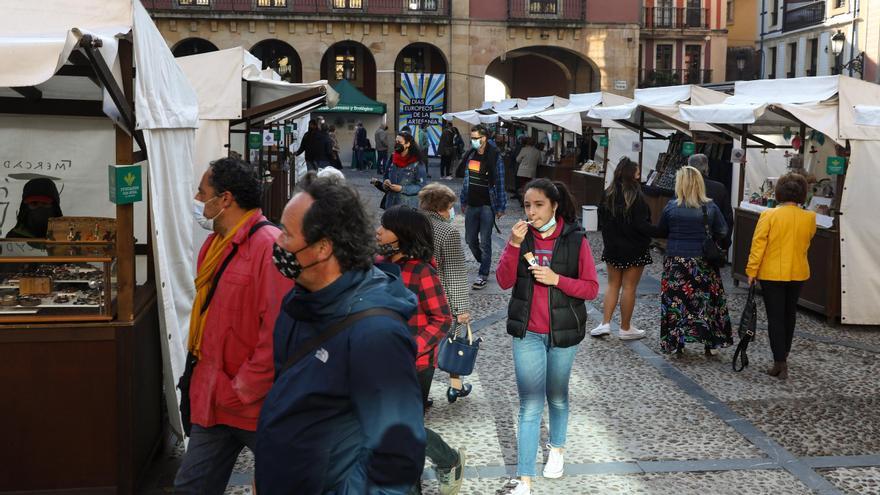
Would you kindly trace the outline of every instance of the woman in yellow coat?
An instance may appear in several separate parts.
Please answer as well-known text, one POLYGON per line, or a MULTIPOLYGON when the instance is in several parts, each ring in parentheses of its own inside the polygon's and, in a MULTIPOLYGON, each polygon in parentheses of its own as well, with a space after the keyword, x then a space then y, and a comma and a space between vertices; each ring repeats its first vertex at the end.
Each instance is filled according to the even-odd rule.
POLYGON ((802 285, 810 276, 807 254, 812 239, 816 231, 816 216, 814 212, 803 210, 800 206, 806 199, 808 185, 804 177, 792 172, 778 179, 775 192, 779 207, 762 212, 754 232, 748 264, 746 270, 750 285, 760 281, 768 322, 769 339, 775 363, 768 373, 781 379, 788 378, 787 360, 791 347, 796 321, 796 307, 802 285))

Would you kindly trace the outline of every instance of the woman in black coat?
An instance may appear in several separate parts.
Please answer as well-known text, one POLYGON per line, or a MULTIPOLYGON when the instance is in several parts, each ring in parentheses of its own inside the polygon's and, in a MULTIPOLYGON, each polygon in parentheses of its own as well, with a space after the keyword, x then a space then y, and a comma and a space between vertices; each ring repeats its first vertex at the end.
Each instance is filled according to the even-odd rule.
POLYGON ((631 319, 634 308, 636 292, 644 267, 652 262, 650 251, 651 238, 655 231, 650 219, 650 210, 642 195, 640 184, 640 169, 637 163, 624 156, 615 169, 613 181, 606 190, 598 211, 604 246, 602 259, 606 264, 608 287, 604 297, 602 323, 591 331, 591 336, 598 337, 610 333, 610 323, 616 306, 620 303, 620 325, 619 338, 626 340, 638 339, 645 337, 645 332, 631 326, 631 319))

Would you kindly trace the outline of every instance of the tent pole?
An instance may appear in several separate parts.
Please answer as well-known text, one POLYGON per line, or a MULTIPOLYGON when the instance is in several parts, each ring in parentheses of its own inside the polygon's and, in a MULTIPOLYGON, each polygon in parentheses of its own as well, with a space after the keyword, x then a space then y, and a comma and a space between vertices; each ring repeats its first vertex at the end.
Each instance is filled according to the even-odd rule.
MULTIPOLYGON (((130 322, 134 320, 134 296, 135 276, 134 253, 135 255, 133 204, 116 205, 117 237, 116 243, 117 253, 117 320, 123 322, 130 322)), ((132 55, 132 42, 126 39, 119 39, 118 53, 121 70, 121 91, 124 95, 124 100, 131 112, 127 116, 132 123, 134 121, 133 106, 133 80, 132 55)), ((115 127, 115 158, 117 164, 133 164, 133 139, 124 128, 116 123, 115 127)))
POLYGON ((641 170, 643 166, 643 154, 644 132, 644 112, 640 112, 639 121, 639 145, 638 158, 639 170, 641 170))
POLYGON ((737 196, 738 200, 737 204, 743 200, 746 165, 746 157, 745 152, 747 148, 748 132, 748 124, 742 125, 741 141, 741 145, 743 149, 743 158, 740 163, 740 171, 738 181, 738 185, 737 196))

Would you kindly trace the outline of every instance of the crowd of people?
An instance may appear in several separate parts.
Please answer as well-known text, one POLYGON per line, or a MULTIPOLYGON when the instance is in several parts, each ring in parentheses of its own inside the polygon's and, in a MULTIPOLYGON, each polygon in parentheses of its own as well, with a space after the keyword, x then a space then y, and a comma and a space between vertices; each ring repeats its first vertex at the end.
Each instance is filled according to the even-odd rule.
MULTIPOLYGON (((463 447, 450 445, 424 422, 441 342, 457 327, 471 323, 471 293, 487 287, 492 267, 492 231, 507 210, 504 163, 485 126, 472 127, 467 151, 457 144, 455 131, 447 127, 440 136, 441 177, 449 177, 457 160, 465 174, 460 196, 443 183, 429 183, 424 148, 404 129, 380 159, 381 179, 373 182, 384 194, 380 222, 374 225, 357 192, 332 165, 333 143, 315 122, 300 147, 317 173, 308 174, 284 209, 279 226, 269 223, 260 210, 261 184, 248 164, 230 157, 212 162, 200 182, 193 209, 199 224, 212 232, 200 250, 188 345, 187 371, 181 380, 181 412, 190 440, 175 482, 176 493, 223 494, 239 452, 246 446, 255 454, 255 488, 258 494, 419 494, 426 457, 433 463, 442 495, 459 493, 467 460, 463 447), (453 223, 457 203, 465 217, 464 239, 479 267, 470 287, 461 234, 453 223)), ((502 494, 529 495, 536 470, 541 418, 546 404, 549 410, 549 442, 542 473, 546 479, 562 477, 569 416, 569 383, 577 352, 587 333, 587 302, 600 295, 596 263, 578 219, 578 207, 565 183, 532 177, 521 185, 523 211, 509 232, 494 274, 499 287, 510 291, 506 329, 512 340, 512 360, 520 403, 517 437, 517 475, 499 489, 502 494)), ((661 287, 660 345, 663 352, 682 354, 687 343, 701 343, 709 357, 734 341, 718 264, 706 252, 709 241, 722 252, 730 243, 729 204, 706 178, 705 156, 696 155, 676 175, 675 194, 655 225, 641 191, 639 166, 625 157, 618 163, 599 209, 608 287, 604 296, 602 322, 589 332, 594 338, 609 335, 615 309, 620 311, 619 339, 643 339, 647 332, 632 325, 637 288, 645 266, 652 264, 651 239, 666 238, 661 287)), ((761 282, 774 360, 770 375, 787 379, 798 292, 810 273, 805 254, 815 230, 815 215, 798 207, 806 198, 806 181, 798 174, 787 174, 775 186, 780 207, 760 215, 747 268, 750 283, 761 282)), ((464 377, 451 374, 445 396, 450 403, 469 397, 473 389, 464 377)), ((528 141, 516 160, 528 178, 535 158, 528 141)), ((376 142, 391 140, 384 126, 376 132, 376 142)))

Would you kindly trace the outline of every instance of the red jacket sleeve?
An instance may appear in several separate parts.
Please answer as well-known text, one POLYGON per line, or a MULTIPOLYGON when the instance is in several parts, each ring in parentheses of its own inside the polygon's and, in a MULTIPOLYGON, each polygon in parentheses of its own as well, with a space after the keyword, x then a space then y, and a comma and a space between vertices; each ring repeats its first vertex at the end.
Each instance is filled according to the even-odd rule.
POLYGON ((242 365, 231 381, 233 389, 243 404, 248 404, 256 402, 265 397, 272 385, 274 377, 273 344, 274 327, 284 296, 293 288, 293 281, 281 275, 274 265, 271 254, 271 243, 254 256, 255 285, 254 289, 260 295, 257 299, 259 305, 260 325, 257 344, 252 354, 242 365))
POLYGON ((500 258, 498 266, 496 270, 496 279, 499 286, 503 289, 509 289, 513 287, 516 281, 518 259, 521 248, 513 246, 509 241, 505 246, 500 258))
POLYGON ((438 277, 431 267, 425 265, 418 275, 420 287, 419 304, 428 322, 420 322, 416 337, 418 348, 417 360, 424 355, 433 353, 440 340, 445 337, 452 320, 447 300, 438 277))
POLYGON ((560 275, 557 287, 568 296, 580 299, 591 300, 597 298, 599 287, 594 261, 589 244, 586 238, 582 238, 579 254, 579 267, 577 279, 560 275))

